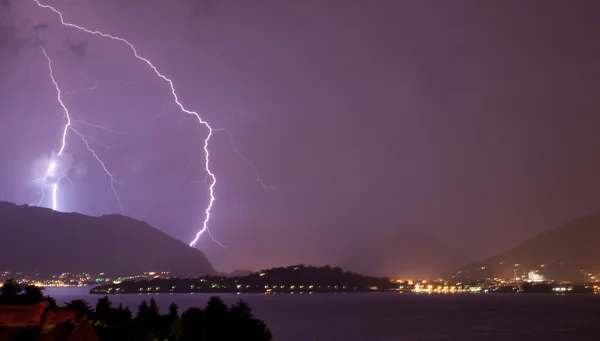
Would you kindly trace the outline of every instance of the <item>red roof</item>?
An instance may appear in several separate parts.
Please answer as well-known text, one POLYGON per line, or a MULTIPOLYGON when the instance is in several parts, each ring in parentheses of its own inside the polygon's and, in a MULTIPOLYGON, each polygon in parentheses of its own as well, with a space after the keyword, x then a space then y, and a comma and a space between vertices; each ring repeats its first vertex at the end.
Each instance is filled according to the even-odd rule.
POLYGON ((0 306, 0 325, 9 326, 23 326, 39 324, 41 323, 45 313, 49 306, 49 301, 43 301, 34 306, 0 306))
POLYGON ((57 324, 65 322, 77 323, 78 319, 77 318, 77 312, 66 308, 59 308, 55 309, 49 309, 43 318, 42 324, 57 324))
POLYGON ((0 306, 0 341, 18 341, 22 335, 22 333, 27 331, 27 327, 32 326, 35 328, 38 326, 44 327, 40 330, 39 341, 98 341, 98 338, 90 322, 84 317, 79 321, 77 321, 77 312, 64 308, 50 308, 49 302, 45 301, 33 306, 0 306), (70 322, 74 324, 64 324, 64 322, 70 322))

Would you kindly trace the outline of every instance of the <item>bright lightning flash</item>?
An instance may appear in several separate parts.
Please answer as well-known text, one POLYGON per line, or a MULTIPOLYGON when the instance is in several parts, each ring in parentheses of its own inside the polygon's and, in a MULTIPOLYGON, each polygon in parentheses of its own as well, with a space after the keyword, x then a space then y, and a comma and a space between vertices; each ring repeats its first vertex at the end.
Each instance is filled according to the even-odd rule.
MULTIPOLYGON (((33 0, 40 8, 49 9, 58 15, 62 25, 80 30, 89 34, 101 36, 107 38, 124 43, 133 51, 135 57, 149 66, 157 76, 164 80, 170 86, 171 92, 175 102, 181 111, 196 118, 200 124, 204 125, 208 130, 208 134, 204 141, 205 163, 205 171, 211 179, 209 186, 209 202, 205 210, 205 218, 203 222, 202 227, 197 233, 190 245, 191 248, 196 244, 201 235, 205 232, 217 243, 222 246, 224 246, 212 236, 208 227, 211 214, 211 210, 215 201, 214 188, 216 184, 216 175, 211 171, 210 164, 209 142, 213 133, 212 127, 205 121, 201 117, 197 112, 186 109, 179 99, 172 81, 158 70, 151 61, 139 55, 135 46, 126 39, 108 34, 95 30, 91 30, 65 21, 62 13, 53 7, 48 5, 43 4, 38 0, 33 0)), ((70 124, 70 120, 65 129, 65 136, 70 124)), ((62 102, 59 94, 59 100, 62 105, 62 102)), ((64 150, 64 137, 63 139, 63 148, 64 150)), ((63 104, 63 108, 66 110, 63 104)))
MULTIPOLYGON (((72 125, 72 118, 66 106, 62 100, 61 90, 54 76, 51 60, 44 47, 40 45, 40 49, 48 62, 49 74, 50 78, 54 85, 57 93, 57 100, 62 108, 67 122, 66 123, 63 129, 61 142, 61 146, 57 154, 58 158, 62 156, 66 148, 67 136, 68 131, 71 131, 80 137, 85 144, 87 149, 101 166, 110 179, 111 188, 122 211, 123 207, 119 195, 114 186, 115 182, 114 177, 97 154, 91 147, 84 135, 78 132, 72 125)), ((59 190, 59 183, 65 175, 59 176, 58 171, 60 164, 55 160, 50 160, 45 176, 42 178, 45 182, 50 181, 52 182, 52 210, 58 210, 58 201, 57 197, 59 190)), ((42 198, 40 204, 43 199, 44 193, 42 189, 42 198)))
MULTIPOLYGON (((203 147, 205 157, 204 162, 206 175, 211 179, 208 186, 209 192, 209 202, 204 212, 205 216, 201 229, 196 233, 195 237, 190 244, 190 247, 194 247, 200 237, 206 232, 211 238, 215 242, 224 247, 224 245, 214 238, 210 231, 208 226, 211 216, 211 211, 215 201, 215 193, 214 189, 217 182, 216 177, 210 167, 210 163, 209 142, 214 132, 223 131, 228 134, 235 151, 254 171, 256 176, 256 180, 262 185, 263 189, 267 191, 276 189, 262 181, 258 169, 244 156, 239 152, 231 134, 228 130, 220 128, 214 129, 196 112, 188 109, 181 103, 177 94, 173 81, 159 71, 155 65, 148 59, 139 55, 137 50, 134 45, 124 38, 119 37, 96 30, 91 30, 81 26, 71 23, 65 21, 62 12, 49 5, 43 4, 38 0, 32 0, 40 7, 51 11, 58 15, 63 26, 70 27, 89 34, 103 37, 126 44, 132 51, 135 57, 149 66, 156 75, 168 84, 174 101, 181 111, 196 118, 198 122, 206 127, 208 131, 203 147)), ((110 174, 94 152, 90 150, 102 165, 107 173, 110 174)), ((89 149, 89 145, 83 136, 76 132, 86 143, 89 149)), ((65 129, 69 128, 73 130, 72 126, 68 125, 65 129)), ((111 181, 115 180, 111 176, 111 181)), ((63 106, 65 111, 67 109, 63 106)))

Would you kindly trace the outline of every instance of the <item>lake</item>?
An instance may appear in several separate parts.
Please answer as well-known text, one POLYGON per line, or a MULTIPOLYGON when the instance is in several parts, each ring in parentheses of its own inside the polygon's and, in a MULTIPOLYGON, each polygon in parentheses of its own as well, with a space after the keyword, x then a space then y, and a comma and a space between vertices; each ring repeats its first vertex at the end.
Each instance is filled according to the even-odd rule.
MULTIPOLYGON (((269 295, 255 294, 225 294, 219 295, 229 305, 242 298, 249 303, 257 317, 264 320, 273 333, 275 341, 343 341, 448 340, 542 340, 600 340, 600 295, 584 294, 560 295, 556 294, 477 294, 453 295, 398 293, 361 293, 357 294, 269 295)), ((204 307, 211 294, 144 294, 114 295, 108 296, 116 308, 120 303, 131 308, 134 314, 142 301, 154 297, 161 308, 161 312, 166 313, 170 302, 178 304, 180 313, 192 306, 204 307)), ((101 295, 90 295, 88 287, 73 288, 47 288, 45 293, 55 298, 58 304, 75 299, 84 299, 94 307, 101 295)))

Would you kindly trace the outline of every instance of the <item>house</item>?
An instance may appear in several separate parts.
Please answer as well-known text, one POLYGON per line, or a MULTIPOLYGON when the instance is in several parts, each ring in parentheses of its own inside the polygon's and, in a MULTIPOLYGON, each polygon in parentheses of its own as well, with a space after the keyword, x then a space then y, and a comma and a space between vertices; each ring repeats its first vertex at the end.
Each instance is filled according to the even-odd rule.
POLYGON ((90 322, 85 316, 79 319, 77 312, 64 308, 52 308, 49 301, 43 301, 34 306, 0 306, 0 341, 15 341, 23 339, 41 341, 98 341, 98 338, 90 322))

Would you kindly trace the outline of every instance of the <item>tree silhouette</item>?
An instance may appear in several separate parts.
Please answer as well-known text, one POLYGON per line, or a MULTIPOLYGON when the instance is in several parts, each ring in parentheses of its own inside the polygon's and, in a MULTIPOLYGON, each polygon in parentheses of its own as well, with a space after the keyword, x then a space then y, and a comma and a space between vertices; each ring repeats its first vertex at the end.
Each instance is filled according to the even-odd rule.
POLYGON ((153 318, 154 318, 160 315, 159 312, 159 308, 154 298, 151 298, 149 308, 149 315, 153 318))
POLYGON ((117 310, 117 317, 118 315, 117 321, 121 324, 123 324, 130 323, 132 319, 132 313, 129 307, 123 308, 123 304, 120 304, 117 310))
POLYGON ((263 341, 268 341, 272 339, 272 335, 270 331, 266 326, 263 321, 256 319, 252 314, 251 308, 248 303, 240 299, 236 304, 231 307, 230 311, 232 315, 232 322, 229 323, 235 326, 235 328, 228 328, 228 339, 235 340, 240 340, 245 339, 247 335, 252 335, 252 340, 263 341))
POLYGON ((138 311, 136 317, 138 319, 142 320, 147 319, 150 315, 150 310, 148 306, 148 303, 144 300, 138 307, 138 311))
POLYGON ((224 327, 227 325, 229 312, 228 308, 225 304, 220 297, 214 296, 209 299, 209 300, 205 309, 205 317, 208 325, 207 332, 208 337, 211 341, 212 339, 219 340, 225 338, 225 332, 224 327))
POLYGON ((251 308, 248 303, 243 300, 239 300, 236 304, 231 307, 230 310, 235 316, 244 319, 249 319, 253 318, 251 308))
POLYGON ((13 304, 17 297, 22 291, 21 286, 13 279, 7 279, 0 290, 0 301, 4 304, 13 304))
POLYGON ((220 297, 216 296, 211 296, 213 297, 210 297, 205 310, 206 314, 208 318, 214 317, 216 318, 221 317, 228 313, 228 309, 227 307, 220 297))
POLYGON ((180 340, 185 341, 200 340, 204 341, 229 340, 241 340, 268 341, 272 340, 272 335, 270 331, 263 322, 257 319, 252 315, 250 306, 245 301, 240 301, 229 310, 219 297, 211 297, 209 300, 205 309, 191 308, 183 313, 179 321, 180 326, 179 331, 180 340))
POLYGON ((180 341, 192 341, 207 340, 205 336, 205 332, 206 322, 204 312, 202 309, 196 308, 190 308, 183 313, 180 320, 180 341))
POLYGON ((178 307, 176 303, 172 302, 169 308, 169 314, 162 316, 163 319, 162 324, 163 328, 161 332, 166 339, 171 340, 179 340, 179 316, 178 307))
MULTIPOLYGON (((229 308, 224 303, 219 297, 211 297, 204 309, 196 308, 191 308, 179 315, 178 307, 174 302, 170 305, 167 314, 161 315, 159 307, 155 299, 151 299, 149 304, 145 300, 140 304, 135 319, 128 307, 124 308, 122 304, 117 308, 113 308, 108 296, 99 298, 94 311, 85 300, 75 300, 65 303, 65 308, 75 311, 81 317, 85 315, 92 320, 95 331, 101 341, 234 341, 241 340, 268 341, 272 340, 272 336, 264 322, 253 317, 251 307, 244 301, 240 300, 229 308)), ((39 288, 29 287, 21 294, 21 290, 14 281, 9 281, 0 293, 0 297, 5 298, 11 297, 11 303, 19 300, 32 302, 44 298, 39 288)), ((39 335, 35 329, 22 330, 23 335, 19 335, 19 340, 37 340, 39 335)), ((75 325, 70 324, 64 328, 73 328, 75 325)))
POLYGON ((38 287, 32 285, 28 285, 20 296, 19 300, 19 304, 26 305, 35 305, 45 299, 41 289, 38 287))
POLYGON ((74 300, 70 302, 65 303, 65 308, 72 310, 78 313, 78 317, 80 318, 83 316, 88 316, 88 318, 92 318, 94 312, 88 302, 84 300, 78 299, 80 300, 74 300))
POLYGON ((58 306, 55 299, 54 298, 49 296, 45 296, 44 299, 44 300, 49 302, 49 304, 50 308, 54 308, 58 307, 58 306))
POLYGON ((175 322, 179 317, 178 308, 177 303, 176 305, 173 301, 169 307, 169 314, 168 314, 170 322, 175 322))
POLYGON ((138 310, 135 321, 138 337, 141 340, 152 340, 156 339, 156 317, 155 312, 157 315, 158 308, 153 298, 151 301, 152 309, 145 300, 138 306, 138 310))
POLYGON ((111 317, 113 309, 112 308, 112 304, 109 299, 107 295, 105 297, 98 299, 98 302, 96 306, 96 318, 103 323, 106 324, 108 323, 111 317))

